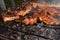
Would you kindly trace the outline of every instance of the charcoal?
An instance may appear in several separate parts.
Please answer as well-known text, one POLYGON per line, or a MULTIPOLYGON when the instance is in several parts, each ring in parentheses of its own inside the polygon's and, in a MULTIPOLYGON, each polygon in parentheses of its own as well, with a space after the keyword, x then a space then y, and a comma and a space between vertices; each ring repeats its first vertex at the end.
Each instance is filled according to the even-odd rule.
MULTIPOLYGON (((36 25, 24 25, 24 24, 20 24, 20 23, 9 24, 9 25, 7 24, 7 27, 5 27, 4 28, 2 27, 2 29, 0 31, 4 29, 6 29, 4 31, 4 35, 7 36, 13 39, 20 40, 21 39, 21 40, 50 40, 50 39, 54 39, 55 40, 55 38, 57 39, 56 37, 56 32, 55 29, 51 29, 52 28, 44 27, 40 24, 37 25, 37 24, 36 25), (45 39, 44 37, 50 38, 50 39, 45 39), (41 37, 41 36, 44 36, 44 37, 41 37), (22 25, 21 27, 20 25, 22 25), (8 26, 10 26, 8 27, 8 26), (14 26, 15 26, 15 27, 14 26), (41 38, 40 37, 41 37, 41 38)), ((3 35, 2 33, 3 33, 3 32, 0 33, 1 34, 3 35)), ((58 34, 57 34, 58 35, 58 34)))

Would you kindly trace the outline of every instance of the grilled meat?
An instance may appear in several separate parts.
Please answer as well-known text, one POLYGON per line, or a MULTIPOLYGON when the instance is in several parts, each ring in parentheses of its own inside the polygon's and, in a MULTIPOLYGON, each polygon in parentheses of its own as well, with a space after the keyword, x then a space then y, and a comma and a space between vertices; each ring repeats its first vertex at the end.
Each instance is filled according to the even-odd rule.
POLYGON ((44 16, 39 17, 40 21, 41 21, 47 24, 59 24, 59 21, 56 19, 55 19, 52 17, 48 15, 44 16))
POLYGON ((19 16, 17 14, 16 16, 10 15, 2 14, 2 18, 3 22, 11 21, 17 19, 19 19, 19 16))
POLYGON ((57 9, 48 6, 48 4, 45 4, 43 3, 43 5, 41 3, 39 7, 40 7, 40 9, 37 9, 32 12, 31 12, 33 8, 35 9, 38 5, 37 5, 38 3, 35 2, 24 2, 24 3, 22 3, 21 7, 18 6, 15 10, 12 11, 12 9, 11 8, 8 8, 7 12, 8 12, 8 14, 2 14, 2 18, 4 22, 11 21, 13 20, 17 22, 21 22, 25 24, 28 25, 29 23, 31 25, 35 24, 35 23, 37 23, 37 21, 42 21, 43 23, 46 23, 46 24, 59 24, 59 20, 55 19, 54 16, 60 16, 60 14, 58 13, 57 9), (27 16, 28 14, 32 14, 33 15, 27 16), (23 20, 21 18, 23 18, 23 20), (20 8, 22 8, 20 9, 20 8), (9 14, 9 13, 11 13, 9 14), (31 13, 30 12, 31 12, 31 13), (58 13, 58 14, 57 13, 58 13), (27 15, 26 14, 27 14, 27 15))

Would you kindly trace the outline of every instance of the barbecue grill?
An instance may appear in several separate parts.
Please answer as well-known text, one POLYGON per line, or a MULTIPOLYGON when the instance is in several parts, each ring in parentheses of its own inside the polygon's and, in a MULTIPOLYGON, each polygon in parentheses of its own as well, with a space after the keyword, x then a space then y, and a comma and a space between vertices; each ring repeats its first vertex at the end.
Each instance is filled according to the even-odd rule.
MULTIPOLYGON (((21 5, 18 5, 18 7, 15 7, 16 5, 14 4, 14 2, 12 3, 13 5, 12 5, 13 7, 11 8, 12 9, 12 11, 10 10, 10 8, 7 9, 7 11, 4 4, 4 8, 3 11, 1 12, 1 14, 0 14, 0 40, 60 40, 60 31, 59 30, 60 30, 60 24, 57 25, 56 24, 47 24, 43 22, 44 20, 43 21, 38 21, 37 23, 34 23, 34 24, 26 24, 28 22, 24 23, 20 21, 20 19, 24 21, 24 19, 26 17, 29 18, 29 16, 31 16, 32 15, 34 18, 35 16, 33 16, 34 14, 31 13, 35 13, 33 11, 37 12, 36 10, 41 8, 38 6, 36 7, 36 9, 34 8, 34 5, 31 11, 29 13, 31 14, 27 14, 27 15, 22 15, 22 14, 20 15, 20 14, 17 14, 15 15, 15 14, 13 14, 14 11, 16 13, 16 11, 15 10, 18 10, 19 13, 19 9, 21 11, 21 10, 24 10, 25 11, 25 6, 27 7, 27 6, 30 7, 32 5, 28 4, 26 5, 25 4, 21 7, 21 5), (5 20, 3 20, 7 16, 7 18, 10 17, 10 14, 12 17, 15 17, 16 16, 16 19, 14 19, 12 18, 13 20, 11 21, 11 20, 9 20, 5 22, 5 20), (22 9, 20 9, 20 8, 22 8, 22 9), (18 8, 16 9, 16 8, 18 8), (5 14, 5 13, 7 13, 5 14), (2 17, 2 16, 4 16, 2 17), (25 6, 24 6, 25 5, 25 6), (19 7, 20 7, 20 8, 19 7), (7 12, 8 11, 8 12, 7 12), (12 13, 12 14, 11 14, 12 13), (17 15, 17 16, 16 15, 17 15), (18 16, 19 15, 19 16, 18 16), (17 17, 18 16, 18 17, 17 17), (21 18, 20 18, 21 17, 21 18), (2 18, 3 18, 3 19, 2 18), (17 20, 18 19, 18 20, 17 20), (3 22, 4 21, 4 22, 3 22)), ((55 5, 56 4, 52 5, 50 4, 51 1, 50 2, 48 0, 43 3, 48 2, 49 5, 48 6, 50 6, 51 5, 53 9, 54 8, 58 10, 58 13, 60 9, 59 8, 58 6, 55 5)), ((60 20, 59 18, 56 17, 59 17, 60 15, 59 16, 54 16, 54 18, 55 18, 57 19, 60 20)), ((23 1, 26 2, 26 0, 23 1)), ((43 2, 43 1, 40 1, 40 2, 43 2)), ((38 10, 38 13, 40 10, 38 10)), ((39 0, 37 2, 39 2, 39 0)), ((29 0, 28 2, 30 2, 29 0)), ((38 5, 40 4, 38 3, 38 5)), ((53 3, 53 0, 52 3, 53 3)), ((50 15, 50 14, 47 14, 50 15)), ((55 3, 55 2, 54 2, 55 3)), ((3 5, 3 4, 2 4, 3 5)), ((40 16, 40 15, 39 15, 40 16)), ((51 17, 51 16, 50 16, 51 17)))

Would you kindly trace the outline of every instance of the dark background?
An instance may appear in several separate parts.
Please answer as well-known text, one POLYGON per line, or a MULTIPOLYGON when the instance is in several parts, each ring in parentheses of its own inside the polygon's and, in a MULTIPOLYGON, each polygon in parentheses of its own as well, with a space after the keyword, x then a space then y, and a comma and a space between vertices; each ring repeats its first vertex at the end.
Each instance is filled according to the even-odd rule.
MULTIPOLYGON (((60 2, 60 0, 26 0, 27 1, 31 1, 42 2, 46 2, 52 4, 50 3, 55 4, 59 4, 60 2)), ((6 8, 11 7, 11 5, 10 0, 4 0, 6 7, 6 8)), ((16 5, 21 4, 24 0, 14 0, 16 5)), ((0 9, 1 11, 1 7, 0 9)))

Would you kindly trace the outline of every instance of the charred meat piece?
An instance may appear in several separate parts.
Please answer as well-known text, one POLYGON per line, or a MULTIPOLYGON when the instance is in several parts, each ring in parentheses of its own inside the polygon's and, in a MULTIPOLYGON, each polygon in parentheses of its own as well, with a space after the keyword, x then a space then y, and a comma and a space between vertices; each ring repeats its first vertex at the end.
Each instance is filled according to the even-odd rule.
POLYGON ((2 14, 2 18, 3 22, 11 21, 17 19, 19 19, 19 16, 17 14, 16 16, 10 15, 2 14))
POLYGON ((49 14, 53 16, 58 16, 55 14, 59 12, 54 8, 48 8, 46 9, 49 14))
POLYGON ((30 12, 32 8, 31 6, 27 6, 24 10, 19 11, 17 14, 18 15, 24 16, 30 12))
POLYGON ((34 8, 36 8, 38 6, 36 2, 30 2, 31 6, 34 8))
POLYGON ((41 21, 47 24, 59 24, 59 21, 56 19, 55 19, 52 17, 48 15, 44 16, 39 17, 40 21, 41 21))
POLYGON ((18 11, 20 12, 16 14, 18 15, 25 16, 27 14, 33 9, 31 8, 36 8, 37 7, 37 3, 33 2, 28 3, 30 2, 25 2, 23 3, 22 4, 22 8, 24 8, 20 11, 18 11))
POLYGON ((33 24, 37 23, 37 18, 36 17, 34 18, 31 16, 29 17, 30 23, 32 26, 33 24))
POLYGON ((27 25, 30 23, 30 22, 28 18, 25 18, 22 22, 27 25))
POLYGON ((22 22, 27 25, 29 24, 32 25, 36 23, 37 23, 37 17, 31 16, 27 17, 25 17, 25 18, 22 22))

